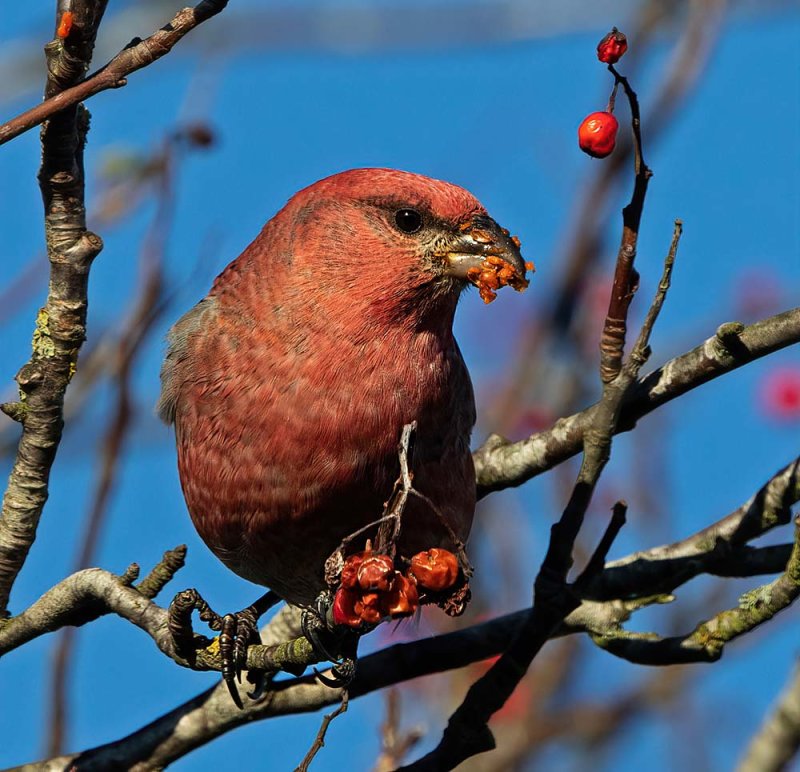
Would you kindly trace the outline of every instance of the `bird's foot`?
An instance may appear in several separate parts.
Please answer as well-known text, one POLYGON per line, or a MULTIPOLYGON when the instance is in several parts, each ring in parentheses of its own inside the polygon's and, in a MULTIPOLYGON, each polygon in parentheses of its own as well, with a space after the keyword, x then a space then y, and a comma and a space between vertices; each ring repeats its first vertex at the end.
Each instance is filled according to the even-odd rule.
POLYGON ((310 643, 318 659, 332 662, 331 677, 326 676, 314 669, 318 678, 323 684, 335 688, 348 686, 355 674, 357 659, 356 652, 359 636, 351 628, 336 623, 333 611, 334 597, 330 591, 323 591, 317 598, 313 607, 304 611, 301 620, 303 634, 310 643))
POLYGON ((191 612, 198 609, 200 618, 207 623, 212 630, 219 632, 218 640, 222 677, 235 704, 241 709, 243 704, 235 682, 241 683, 241 671, 246 668, 247 650, 251 644, 261 643, 258 631, 258 619, 269 609, 281 600, 274 592, 268 592, 251 605, 236 613, 220 615, 213 611, 208 604, 196 590, 192 589, 178 594, 172 601, 169 611, 169 627, 176 645, 176 649, 184 656, 188 655, 187 644, 195 638, 191 625, 191 612))

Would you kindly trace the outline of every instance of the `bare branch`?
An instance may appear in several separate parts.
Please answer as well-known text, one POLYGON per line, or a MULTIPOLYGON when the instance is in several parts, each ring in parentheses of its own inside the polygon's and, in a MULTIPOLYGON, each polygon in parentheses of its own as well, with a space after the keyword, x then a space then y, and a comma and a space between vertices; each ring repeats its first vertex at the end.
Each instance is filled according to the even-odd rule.
MULTIPOLYGON (((49 475, 62 434, 64 395, 76 367, 79 350, 85 338, 88 275, 92 262, 102 248, 102 240, 85 228, 83 151, 89 126, 88 112, 74 102, 71 108, 53 116, 41 130, 42 159, 38 177, 44 205, 47 254, 50 265, 50 280, 46 303, 37 316, 32 356, 16 375, 20 396, 19 401, 3 407, 3 411, 22 424, 22 434, 3 500, 0 522, 0 616, 6 615, 11 589, 32 545, 48 492, 49 475)), ((75 2, 74 7, 76 32, 66 40, 53 40, 45 46, 48 68, 45 99, 56 99, 83 77, 91 61, 97 30, 106 5, 103 0, 75 2)))
POLYGON ((347 711, 349 700, 347 690, 342 690, 341 702, 337 709, 324 716, 321 726, 313 744, 304 758, 297 768, 296 772, 306 772, 317 753, 324 747, 326 734, 330 723, 336 718, 347 711))
MULTIPOLYGON (((630 431, 639 419, 664 404, 711 380, 783 348, 800 342, 800 306, 747 326, 736 323, 721 325, 716 334, 689 352, 673 359, 637 382, 624 397, 617 432, 630 431)), ((473 455, 476 468, 479 498, 492 492, 519 485, 577 454, 581 449, 583 439, 599 407, 598 403, 580 412, 559 420, 554 426, 519 442, 511 443, 498 435, 491 435, 473 455)))
MULTIPOLYGON (((75 763, 80 770, 103 770, 116 765, 124 768, 146 770, 161 767, 243 724, 287 714, 314 711, 341 700, 341 691, 317 684, 311 676, 287 682, 272 682, 258 701, 246 700, 242 711, 234 705, 224 685, 220 684, 200 694, 126 737, 95 749, 30 765, 30 769, 61 770, 75 763)), ((495 655, 507 649, 529 617, 529 608, 466 629, 413 642, 395 645, 360 660, 357 675, 348 690, 352 699, 413 678, 458 668, 495 655)), ((559 636, 585 632, 601 633, 617 628, 639 608, 670 600, 662 595, 637 600, 583 601, 553 634, 559 636)), ((248 667, 265 664, 257 661, 261 653, 292 645, 281 641, 300 640, 299 609, 288 606, 280 610, 261 633, 265 646, 251 646, 248 652, 248 667)), ((770 561, 755 559, 749 567, 747 561, 741 567, 741 574, 781 571, 785 563, 777 560, 780 556, 773 553, 770 561)), ((0 651, 11 648, 5 636, 8 623, 0 631, 0 651)), ((45 620, 52 617, 52 611, 43 609, 39 617, 45 620)), ((120 580, 109 573, 107 582, 116 586, 120 580)))
POLYGON ((636 553, 608 564, 602 574, 583 588, 582 597, 600 600, 608 598, 625 597, 638 593, 667 593, 703 572, 723 576, 745 576, 736 572, 754 564, 753 560, 768 560, 773 567, 777 559, 781 571, 789 557, 790 547, 786 545, 755 550, 744 545, 779 525, 789 524, 791 517, 791 506, 800 500, 800 459, 796 459, 776 474, 748 501, 732 513, 684 540, 636 553))
POLYGON ((138 588, 132 586, 140 570, 134 563, 122 577, 97 568, 83 570, 68 577, 47 592, 22 613, 9 619, 0 621, 0 654, 4 654, 42 635, 69 625, 82 625, 110 612, 127 619, 147 632, 166 653, 170 654, 170 640, 166 626, 166 611, 150 600, 172 577, 183 565, 186 552, 186 546, 182 545, 164 554, 162 560, 144 580, 138 588))
POLYGON ((185 8, 179 11, 169 23, 144 40, 136 38, 123 50, 98 71, 79 83, 52 95, 40 104, 33 107, 0 126, 0 145, 42 123, 52 116, 87 99, 100 92, 121 87, 127 84, 126 76, 151 64, 168 53, 180 39, 200 24, 219 13, 226 7, 228 0, 202 0, 193 8, 185 8))
POLYGON ((621 629, 590 637, 597 645, 616 656, 638 664, 653 665, 663 665, 694 662, 713 662, 720 658, 727 643, 765 623, 796 600, 800 594, 800 517, 796 521, 795 542, 784 573, 771 583, 757 587, 741 596, 737 607, 723 611, 699 625, 688 635, 663 638, 651 633, 631 633, 621 629))

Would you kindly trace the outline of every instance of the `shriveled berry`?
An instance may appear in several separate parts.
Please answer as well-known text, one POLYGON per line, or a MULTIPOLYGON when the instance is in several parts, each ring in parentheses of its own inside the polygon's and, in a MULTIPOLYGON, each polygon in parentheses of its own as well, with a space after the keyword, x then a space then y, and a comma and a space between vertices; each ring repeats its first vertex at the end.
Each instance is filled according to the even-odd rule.
POLYGON ((400 572, 396 572, 394 580, 390 589, 381 599, 381 607, 384 614, 396 618, 408 616, 415 612, 419 604, 419 597, 417 587, 414 581, 401 574, 400 572))
POLYGON ((332 614, 333 620, 336 624, 345 625, 355 628, 361 627, 362 623, 361 616, 355 611, 355 605, 359 598, 359 594, 351 589, 339 588, 335 594, 332 609, 332 614))
POLYGON ((581 123, 578 130, 579 145, 582 151, 595 158, 603 158, 607 156, 614 150, 618 128, 617 119, 609 112, 600 111, 589 114, 581 123))
POLYGON ((600 42, 597 47, 597 56, 600 61, 609 64, 614 64, 624 55, 628 48, 626 36, 615 27, 613 27, 611 32, 606 35, 600 42))
POLYGON ((357 572, 358 584, 362 590, 386 592, 390 588, 394 574, 394 566, 392 558, 387 555, 372 554, 364 558, 358 567, 357 572))
POLYGON ((380 606, 380 602, 381 596, 377 593, 363 593, 356 601, 354 605, 354 610, 361 620, 370 624, 377 624, 381 619, 383 615, 380 606))
POLYGON ((348 556, 345 560, 342 568, 340 582, 341 587, 348 589, 354 589, 359 587, 358 578, 358 570, 364 559, 364 552, 348 556))
POLYGON ((417 582, 419 586, 432 591, 437 592, 447 589, 455 583, 458 577, 459 569, 458 561, 455 555, 447 550, 439 548, 435 548, 419 553, 412 557, 409 573, 417 582))

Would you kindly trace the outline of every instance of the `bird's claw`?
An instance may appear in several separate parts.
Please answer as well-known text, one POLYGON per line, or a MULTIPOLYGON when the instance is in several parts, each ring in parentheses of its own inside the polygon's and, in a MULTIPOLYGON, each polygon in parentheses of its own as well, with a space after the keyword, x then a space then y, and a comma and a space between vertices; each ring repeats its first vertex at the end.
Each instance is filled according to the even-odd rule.
MULTIPOLYGON (((168 626, 177 652, 191 663, 194 662, 196 651, 195 635, 192 629, 191 614, 196 609, 202 621, 206 622, 212 630, 219 632, 218 640, 222 677, 235 704, 242 710, 243 704, 235 681, 241 682, 241 671, 246 668, 248 645, 261 643, 257 626, 259 617, 281 600, 274 592, 269 591, 245 609, 234 614, 218 615, 194 588, 177 594, 170 605, 168 613, 168 626)), ((198 640, 205 644, 209 643, 208 639, 198 636, 198 640)))
POLYGON ((318 659, 332 662, 331 676, 324 675, 314 668, 315 673, 320 682, 332 688, 346 687, 352 680, 355 674, 357 661, 356 652, 358 636, 349 629, 331 625, 329 611, 332 601, 332 593, 324 592, 317 597, 313 608, 305 610, 301 619, 302 632, 310 643, 318 659))
MULTIPOLYGON (((241 683, 241 674, 246 665, 246 659, 247 649, 249 645, 260 642, 257 627, 257 618, 253 607, 249 607, 234 614, 225 614, 219 621, 219 648, 222 667, 222 677, 235 704, 242 710, 243 705, 235 682, 241 683)), ((216 629, 213 623, 211 629, 216 629)))
POLYGON ((306 609, 303 613, 301 619, 301 626, 303 634, 310 643, 319 660, 337 661, 340 655, 333 650, 339 649, 337 637, 329 627, 327 621, 327 611, 321 607, 318 599, 316 607, 312 609, 306 609))
POLYGON ((332 688, 343 688, 348 686, 352 681, 356 672, 357 659, 354 657, 345 657, 334 664, 331 670, 331 677, 325 675, 314 668, 315 675, 321 683, 332 688))

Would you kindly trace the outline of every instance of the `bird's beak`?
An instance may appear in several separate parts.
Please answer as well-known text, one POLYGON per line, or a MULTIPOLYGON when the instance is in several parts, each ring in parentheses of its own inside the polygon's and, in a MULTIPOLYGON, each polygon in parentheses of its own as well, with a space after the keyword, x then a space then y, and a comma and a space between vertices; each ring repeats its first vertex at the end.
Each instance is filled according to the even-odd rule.
POLYGON ((459 234, 449 243, 445 254, 446 264, 445 273, 453 277, 468 281, 480 287, 482 296, 487 302, 495 296, 493 290, 506 284, 521 292, 528 286, 526 271, 533 268, 532 264, 524 261, 520 251, 520 243, 518 237, 510 235, 509 231, 501 227, 491 218, 486 215, 479 215, 461 225, 459 234), (484 293, 484 288, 488 289, 489 300, 484 293))

